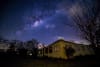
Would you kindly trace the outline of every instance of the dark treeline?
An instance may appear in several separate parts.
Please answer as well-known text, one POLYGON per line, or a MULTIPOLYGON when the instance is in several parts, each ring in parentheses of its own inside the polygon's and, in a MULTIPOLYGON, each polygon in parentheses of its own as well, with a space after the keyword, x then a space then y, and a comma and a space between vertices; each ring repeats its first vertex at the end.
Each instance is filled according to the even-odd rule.
POLYGON ((32 56, 30 57, 36 58, 38 53, 38 44, 39 42, 38 41, 34 39, 24 42, 18 40, 14 40, 10 41, 2 38, 0 38, 0 44, 3 44, 1 45, 0 46, 1 47, 3 48, 0 49, 0 53, 1 55, 0 56, 6 54, 4 55, 11 56, 23 56, 21 57, 32 56), (6 50, 5 48, 6 46, 6 50), (5 46, 4 47, 4 45, 5 45, 5 46))

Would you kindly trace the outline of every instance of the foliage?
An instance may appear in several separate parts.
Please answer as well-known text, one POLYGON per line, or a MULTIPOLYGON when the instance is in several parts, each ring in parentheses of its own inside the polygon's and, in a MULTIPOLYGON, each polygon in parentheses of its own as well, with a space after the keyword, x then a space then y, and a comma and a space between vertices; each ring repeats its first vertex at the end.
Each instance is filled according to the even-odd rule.
POLYGON ((75 50, 71 47, 65 47, 66 53, 66 54, 68 57, 68 58, 72 57, 75 52, 75 50))

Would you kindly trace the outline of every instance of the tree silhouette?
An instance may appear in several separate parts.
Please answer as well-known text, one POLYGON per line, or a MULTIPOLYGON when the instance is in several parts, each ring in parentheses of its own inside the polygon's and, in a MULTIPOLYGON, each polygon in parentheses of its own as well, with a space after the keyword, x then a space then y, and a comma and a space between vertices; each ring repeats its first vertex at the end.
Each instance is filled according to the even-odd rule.
POLYGON ((19 55, 24 56, 28 55, 27 54, 27 48, 26 50, 23 44, 23 42, 21 42, 17 45, 19 45, 18 50, 19 55))
POLYGON ((99 5, 100 1, 100 0, 90 0, 92 1, 84 0, 79 0, 79 2, 78 2, 71 7, 69 12, 71 13, 69 13, 74 21, 75 25, 74 25, 79 31, 81 35, 81 37, 89 42, 90 42, 91 46, 96 47, 100 44, 100 32, 99 34, 100 30, 100 3, 99 5))
POLYGON ((29 41, 27 41, 27 45, 26 46, 29 51, 32 51, 33 56, 36 57, 38 52, 37 45, 38 45, 38 41, 34 39, 33 39, 29 41))
POLYGON ((15 48, 16 48, 14 43, 10 43, 9 49, 7 51, 8 54, 12 55, 13 54, 14 56, 15 52, 15 48))
POLYGON ((75 51, 72 47, 68 46, 70 47, 66 46, 65 48, 66 54, 68 58, 72 58, 74 53, 75 53, 75 51))

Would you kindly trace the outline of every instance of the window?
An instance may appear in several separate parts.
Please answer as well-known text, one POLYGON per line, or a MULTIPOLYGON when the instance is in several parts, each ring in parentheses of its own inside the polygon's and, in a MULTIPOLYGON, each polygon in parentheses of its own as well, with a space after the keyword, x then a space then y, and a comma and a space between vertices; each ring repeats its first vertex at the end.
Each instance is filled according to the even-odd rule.
POLYGON ((54 47, 54 51, 57 52, 59 51, 59 48, 58 47, 54 47))
POLYGON ((45 53, 48 53, 48 48, 45 48, 45 53))
POLYGON ((49 53, 52 53, 52 47, 49 47, 49 53))

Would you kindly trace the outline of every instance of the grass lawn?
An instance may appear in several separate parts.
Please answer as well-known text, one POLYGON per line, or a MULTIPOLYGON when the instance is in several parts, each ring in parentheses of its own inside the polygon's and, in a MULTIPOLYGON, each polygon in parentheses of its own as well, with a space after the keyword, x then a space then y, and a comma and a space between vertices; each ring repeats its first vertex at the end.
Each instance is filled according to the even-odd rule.
POLYGON ((10 57, 4 57, 6 58, 2 57, 4 58, 0 57, 0 67, 100 67, 100 60, 94 59, 95 58, 91 59, 93 58, 89 59, 88 58, 86 59, 81 59, 67 60, 59 60, 55 59, 57 60, 53 59, 40 59, 26 58, 16 57, 12 57, 8 58, 10 57))

